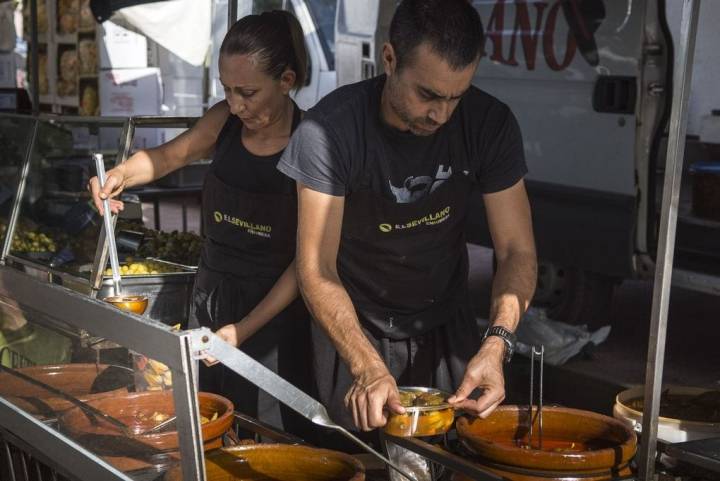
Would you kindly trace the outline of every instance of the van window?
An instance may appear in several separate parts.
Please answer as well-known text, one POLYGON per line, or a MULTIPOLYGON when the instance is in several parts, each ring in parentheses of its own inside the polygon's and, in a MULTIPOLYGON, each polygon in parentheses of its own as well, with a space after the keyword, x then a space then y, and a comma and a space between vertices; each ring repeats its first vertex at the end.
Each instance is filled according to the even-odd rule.
POLYGON ((328 63, 329 70, 334 70, 335 50, 334 34, 335 32, 335 19, 337 0, 307 0, 307 6, 318 28, 317 32, 328 63))
POLYGON ((283 0, 253 0, 252 14, 259 14, 268 11, 276 10, 280 10, 284 8, 284 4, 283 0))

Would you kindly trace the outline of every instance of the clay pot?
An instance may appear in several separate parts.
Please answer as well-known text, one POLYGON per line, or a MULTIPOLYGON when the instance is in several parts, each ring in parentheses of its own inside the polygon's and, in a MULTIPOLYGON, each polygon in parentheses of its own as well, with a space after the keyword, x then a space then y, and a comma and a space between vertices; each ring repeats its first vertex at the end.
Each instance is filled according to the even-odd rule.
MULTIPOLYGON (((173 430, 144 435, 139 434, 160 423, 150 418, 156 413, 172 416, 175 412, 172 390, 137 393, 90 401, 90 405, 125 423, 133 435, 127 436, 120 428, 101 418, 95 418, 98 424, 92 424, 91 417, 79 408, 71 409, 60 418, 60 429, 92 449, 104 441, 108 441, 108 448, 97 454, 112 456, 132 456, 143 450, 155 454, 179 450, 179 440, 177 431, 173 430), (123 440, 117 438, 128 438, 123 440)), ((202 437, 205 450, 221 447, 222 443, 222 435, 232 426, 234 405, 228 399, 215 394, 202 392, 198 394, 201 415, 210 419, 217 412, 217 419, 202 425, 202 437)))
MULTIPOLYGON (((363 481, 365 477, 363 465, 350 455, 339 452, 302 446, 274 444, 255 445, 226 448, 206 454, 206 472, 208 481, 363 481)), ((178 466, 168 471, 164 481, 182 481, 181 468, 178 466)))
MULTIPOLYGON (((486 419, 462 417, 456 421, 456 429, 464 445, 477 456, 478 462, 490 471, 512 480, 523 481, 534 479, 558 479, 569 480, 577 478, 586 481, 599 481, 630 474, 629 463, 636 451, 637 438, 628 427, 618 420, 592 412, 559 407, 547 407, 543 409, 543 450, 537 449, 538 430, 537 421, 533 428, 533 449, 522 446, 527 444, 527 407, 501 406, 486 419)), ((467 478, 455 476, 456 481, 467 478)))
MULTIPOLYGON (((84 401, 96 400, 126 394, 133 383, 132 372, 111 384, 121 385, 127 380, 127 386, 103 392, 91 393, 93 386, 99 378, 110 366, 93 364, 63 364, 61 365, 49 365, 20 368, 17 371, 84 401)), ((34 385, 7 372, 0 372, 0 395, 7 397, 16 405, 34 415, 53 417, 73 407, 73 403, 61 397, 56 396, 45 389, 34 385)), ((112 369, 122 369, 113 366, 112 369)))

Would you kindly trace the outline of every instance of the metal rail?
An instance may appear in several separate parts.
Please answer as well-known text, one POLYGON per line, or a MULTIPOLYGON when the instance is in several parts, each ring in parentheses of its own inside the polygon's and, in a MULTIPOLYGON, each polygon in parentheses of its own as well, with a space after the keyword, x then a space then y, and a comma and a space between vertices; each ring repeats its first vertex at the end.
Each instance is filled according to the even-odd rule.
POLYGON ((652 481, 654 477, 660 401, 666 340, 667 321, 673 265, 679 198, 681 182, 693 61, 700 0, 684 0, 680 34, 680 41, 673 83, 674 87, 672 103, 660 225, 660 229, 654 285, 652 311, 646 372, 642 430, 643 438, 640 447, 639 465, 640 479, 646 481, 652 481))

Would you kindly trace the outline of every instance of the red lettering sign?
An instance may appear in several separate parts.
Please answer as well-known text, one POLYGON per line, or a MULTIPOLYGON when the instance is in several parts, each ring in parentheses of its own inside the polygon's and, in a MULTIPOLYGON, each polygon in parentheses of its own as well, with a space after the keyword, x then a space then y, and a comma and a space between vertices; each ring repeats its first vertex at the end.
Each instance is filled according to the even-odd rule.
MULTIPOLYGON (((489 59, 494 62, 509 66, 520 66, 517 57, 518 43, 522 44, 523 58, 527 70, 535 70, 538 54, 539 41, 542 37, 542 54, 546 64, 551 70, 556 71, 564 70, 573 62, 577 49, 577 44, 574 36, 569 28, 565 42, 564 56, 558 60, 558 46, 561 41, 556 38, 556 33, 559 15, 562 10, 562 0, 554 0, 548 10, 549 2, 533 2, 534 11, 531 10, 526 0, 511 0, 512 7, 507 0, 496 0, 485 27, 485 39, 481 51, 481 56, 487 56, 489 46, 489 59), (515 16, 512 31, 505 29, 505 19, 506 7, 510 8, 514 7, 515 16)), ((573 14, 577 14, 577 9, 572 9, 573 14)))

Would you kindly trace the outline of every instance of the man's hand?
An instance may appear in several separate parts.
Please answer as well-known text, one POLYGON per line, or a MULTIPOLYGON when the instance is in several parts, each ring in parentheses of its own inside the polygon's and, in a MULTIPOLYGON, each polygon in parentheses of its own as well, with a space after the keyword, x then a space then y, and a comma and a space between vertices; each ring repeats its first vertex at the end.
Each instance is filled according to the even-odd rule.
POLYGON ((355 426, 363 431, 369 431, 387 424, 387 413, 402 414, 406 412, 401 404, 396 382, 383 363, 376 363, 361 372, 355 379, 345 398, 345 405, 352 413, 355 426))
POLYGON ((492 412, 505 398, 504 380, 502 363, 505 346, 503 340, 492 335, 486 339, 478 353, 470 361, 467 367, 463 381, 454 395, 447 400, 457 409, 463 409, 482 418, 488 417, 492 412), (477 400, 468 399, 468 397, 476 387, 483 392, 477 400))

